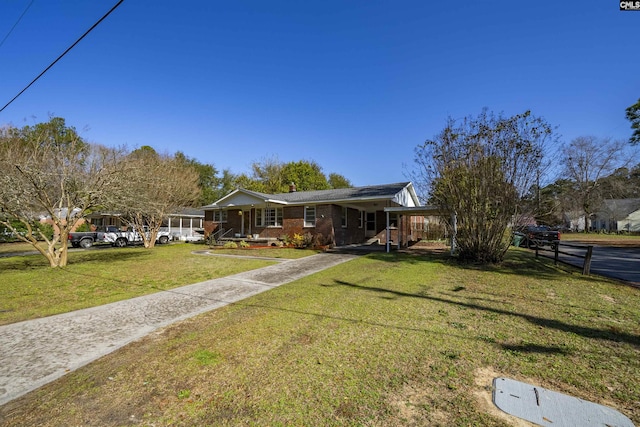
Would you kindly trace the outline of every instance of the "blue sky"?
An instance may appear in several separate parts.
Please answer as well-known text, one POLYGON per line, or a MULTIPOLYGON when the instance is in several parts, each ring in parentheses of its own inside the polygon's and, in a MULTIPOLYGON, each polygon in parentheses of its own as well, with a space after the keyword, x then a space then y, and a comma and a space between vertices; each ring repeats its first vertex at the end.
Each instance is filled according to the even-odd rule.
MULTIPOLYGON (((89 141, 114 146, 126 144, 130 148, 149 145, 162 152, 178 152, 235 173, 248 172, 251 162, 276 157, 281 161, 316 160, 326 173, 340 173, 357 185, 381 184, 408 180, 405 172, 413 167, 414 148, 443 129, 447 117, 459 118, 478 114, 483 107, 510 115, 529 110, 556 126, 564 142, 583 135, 628 139, 632 131, 623 111, 640 98, 640 12, 620 12, 618 0, 556 1, 358 1, 205 1, 125 0, 122 5, 28 90, 0 114, 0 125, 22 126, 48 120, 49 115, 62 116, 89 141)), ((0 48, 0 105, 4 105, 114 5, 116 1, 36 0, 0 48)), ((6 0, 0 6, 0 40, 9 32, 31 0, 6 0)))

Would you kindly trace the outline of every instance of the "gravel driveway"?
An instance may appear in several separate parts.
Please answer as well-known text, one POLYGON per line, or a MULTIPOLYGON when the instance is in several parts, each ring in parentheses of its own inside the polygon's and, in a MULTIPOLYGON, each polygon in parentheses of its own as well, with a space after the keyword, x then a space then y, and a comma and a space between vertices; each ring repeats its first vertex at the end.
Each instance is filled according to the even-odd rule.
MULTIPOLYGON (((226 305, 358 257, 350 254, 324 253, 294 260, 274 259, 278 264, 251 271, 114 303, 49 317, 0 326, 0 406, 5 403, 58 378, 160 328, 179 321, 226 305)), ((202 256, 212 255, 207 251, 201 251, 202 256)))

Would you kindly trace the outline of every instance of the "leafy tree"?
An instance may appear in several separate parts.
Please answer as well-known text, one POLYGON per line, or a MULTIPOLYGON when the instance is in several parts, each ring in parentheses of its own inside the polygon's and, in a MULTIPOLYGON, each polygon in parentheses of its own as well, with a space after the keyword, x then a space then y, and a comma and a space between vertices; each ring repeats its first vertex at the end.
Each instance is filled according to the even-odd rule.
POLYGON ((568 212, 573 212, 579 209, 575 201, 575 185, 571 180, 565 179, 559 179, 554 182, 540 189, 540 200, 541 208, 536 218, 539 223, 550 225, 557 225, 564 224, 565 219, 564 215, 568 212))
POLYGON ((269 157, 271 158, 266 158, 261 162, 253 162, 251 167, 252 171, 251 180, 247 182, 253 188, 246 188, 255 191, 267 193, 278 193, 285 190, 283 190, 286 184, 282 174, 283 164, 275 157, 269 157))
POLYGON ((77 133, 75 128, 66 126, 64 118, 54 117, 47 122, 21 128, 7 127, 0 130, 0 224, 12 231, 19 240, 32 244, 37 251, 47 258, 51 267, 64 267, 67 263, 67 245, 68 233, 86 213, 110 200, 121 165, 121 153, 117 150, 86 143, 77 133), (52 235, 39 222, 40 215, 50 217, 55 231, 52 235), (38 244, 38 239, 47 243, 44 247, 38 244), (16 223, 21 224, 22 230, 17 229, 16 223))
POLYGON ((215 194, 214 201, 216 201, 223 197, 238 187, 243 187, 239 183, 239 176, 234 174, 228 169, 224 169, 220 178, 219 178, 217 187, 215 190, 215 194))
POLYGON ((252 191, 258 192, 265 193, 269 192, 264 183, 258 179, 252 177, 244 173, 242 174, 233 176, 233 182, 234 188, 241 188, 252 191))
POLYGON ((497 116, 484 110, 476 117, 468 117, 459 122, 450 118, 443 131, 417 148, 415 161, 419 168, 413 175, 418 180, 422 180, 422 188, 429 188, 429 198, 443 210, 457 215, 457 243, 459 258, 463 260, 485 263, 501 262, 510 244, 508 226, 519 212, 519 201, 534 181, 544 155, 544 147, 547 140, 555 137, 553 130, 543 119, 532 116, 529 111, 510 117, 497 116))
POLYGON ((352 183, 346 178, 343 176, 339 174, 335 173, 330 173, 329 176, 328 181, 329 185, 332 189, 347 188, 353 187, 352 183))
POLYGON ((220 180, 217 176, 218 172, 214 166, 210 164, 204 164, 195 159, 188 157, 181 152, 177 152, 175 155, 176 161, 183 163, 184 165, 192 168, 197 171, 199 175, 198 184, 200 191, 200 195, 195 202, 195 207, 207 205, 212 203, 219 199, 218 194, 218 188, 220 184, 220 180))
MULTIPOLYGON (((603 179, 621 168, 626 167, 633 158, 625 153, 625 142, 618 140, 612 140, 608 138, 599 138, 592 136, 581 136, 562 146, 563 157, 562 155, 563 176, 569 179, 574 185, 574 190, 571 194, 574 198, 575 205, 579 207, 584 214, 586 221, 601 207, 603 198, 611 195, 603 192, 603 179)), ((585 233, 589 228, 585 227, 585 233)))
POLYGON ((253 191, 272 194, 285 192, 289 191, 289 183, 294 183, 298 191, 324 190, 325 189, 350 187, 351 183, 341 175, 332 174, 334 186, 329 182, 320 165, 314 161, 301 160, 284 163, 273 157, 252 164, 252 172, 251 176, 244 174, 233 176, 231 180, 238 187, 253 191))
POLYGON ((636 198, 640 197, 640 165, 638 165, 633 168, 623 167, 618 168, 611 174, 605 177, 601 181, 601 187, 600 192, 604 199, 615 199, 636 198))
POLYGON ((629 142, 633 145, 640 143, 640 98, 637 102, 626 109, 626 117, 631 123, 631 127, 633 130, 632 136, 630 138, 629 142))
POLYGON ((322 190, 329 189, 330 186, 325 175, 322 171, 322 167, 313 161, 300 160, 296 162, 290 162, 283 165, 281 172, 284 183, 279 192, 284 192, 288 191, 290 183, 294 183, 298 191, 322 190))
POLYGON ((127 156, 126 167, 118 184, 118 196, 114 201, 113 208, 122 213, 122 220, 141 235, 145 248, 153 248, 160 228, 167 215, 184 206, 190 206, 197 200, 201 193, 199 185, 200 174, 192 165, 184 161, 183 157, 158 154, 153 148, 146 146, 133 151, 127 156))

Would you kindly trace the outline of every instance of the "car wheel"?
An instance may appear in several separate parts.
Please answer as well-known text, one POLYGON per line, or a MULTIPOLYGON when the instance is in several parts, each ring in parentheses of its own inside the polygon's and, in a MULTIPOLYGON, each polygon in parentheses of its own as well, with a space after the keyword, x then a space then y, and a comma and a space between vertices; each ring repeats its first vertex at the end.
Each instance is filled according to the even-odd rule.
POLYGON ((79 246, 79 244, 75 242, 71 243, 71 244, 73 248, 78 248, 79 246))
POLYGON ((169 240, 168 236, 161 236, 158 240, 160 244, 167 244, 169 240))
POLYGON ((80 242, 80 247, 85 248, 90 248, 92 245, 92 240, 90 239, 82 239, 80 242))
POLYGON ((122 238, 117 238, 114 244, 114 246, 121 248, 126 246, 127 244, 127 243, 126 239, 122 238))

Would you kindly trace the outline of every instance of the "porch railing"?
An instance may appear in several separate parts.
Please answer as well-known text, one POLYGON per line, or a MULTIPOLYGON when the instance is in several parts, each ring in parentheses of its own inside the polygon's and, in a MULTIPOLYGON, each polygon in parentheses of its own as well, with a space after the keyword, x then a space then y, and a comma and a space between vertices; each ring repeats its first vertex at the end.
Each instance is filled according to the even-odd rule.
POLYGON ((233 228, 226 229, 222 228, 214 233, 213 233, 209 236, 210 242, 212 244, 224 238, 233 233, 233 228))

